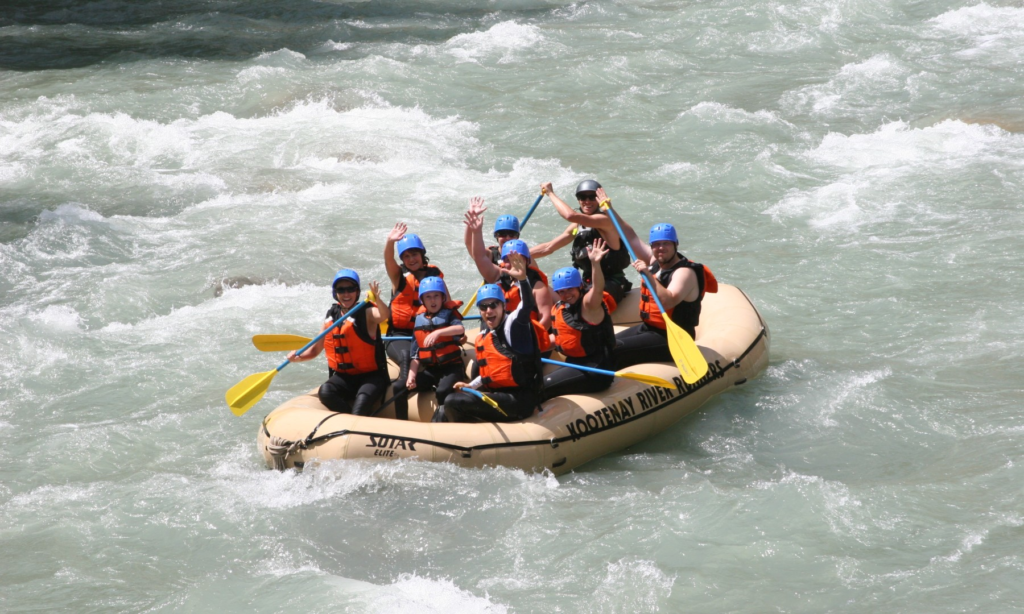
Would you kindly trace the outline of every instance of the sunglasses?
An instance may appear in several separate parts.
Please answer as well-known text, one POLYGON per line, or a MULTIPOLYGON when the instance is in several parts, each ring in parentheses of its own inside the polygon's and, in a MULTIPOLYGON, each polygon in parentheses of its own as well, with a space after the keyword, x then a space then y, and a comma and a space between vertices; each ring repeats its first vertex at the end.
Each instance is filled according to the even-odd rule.
POLYGON ((359 286, 335 286, 334 291, 338 294, 344 294, 355 293, 359 292, 359 286))
POLYGON ((577 200, 581 202, 594 200, 598 200, 596 194, 582 194, 577 196, 577 200))
POLYGON ((495 238, 503 238, 514 239, 520 237, 519 233, 512 231, 499 231, 494 233, 495 238))
POLYGON ((490 310, 495 309, 502 303, 495 301, 494 302, 482 303, 478 303, 478 308, 481 312, 490 310))

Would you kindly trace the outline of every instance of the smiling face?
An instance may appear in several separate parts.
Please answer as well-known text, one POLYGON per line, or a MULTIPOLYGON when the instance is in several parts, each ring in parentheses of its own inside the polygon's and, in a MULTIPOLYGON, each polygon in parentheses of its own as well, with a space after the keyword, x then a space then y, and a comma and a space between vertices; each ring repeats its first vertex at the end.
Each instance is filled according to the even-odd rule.
POLYGON ((349 280, 343 280, 334 286, 334 295, 339 304, 345 309, 352 307, 357 301, 359 297, 359 287, 349 280))
POLYGON ((557 293, 559 300, 567 303, 573 306, 580 299, 581 293, 578 288, 567 288, 569 289, 559 290, 557 293))
POLYGON ((400 255, 401 259, 406 268, 411 272, 417 271, 423 267, 423 252, 418 249, 408 249, 400 255))
POLYGON ((650 245, 652 253, 659 264, 664 265, 671 263, 676 254, 676 244, 670 241, 656 241, 650 245))
POLYGON ((500 301, 492 299, 488 299, 478 304, 482 319, 488 328, 493 329, 497 328, 501 321, 504 314, 504 309, 505 305, 500 301))
POLYGON ((420 298, 421 301, 426 308, 427 312, 433 314, 441 310, 444 304, 445 295, 440 292, 425 292, 420 298))
POLYGON ((582 213, 589 215, 597 212, 599 207, 597 197, 595 192, 582 192, 576 195, 582 213))

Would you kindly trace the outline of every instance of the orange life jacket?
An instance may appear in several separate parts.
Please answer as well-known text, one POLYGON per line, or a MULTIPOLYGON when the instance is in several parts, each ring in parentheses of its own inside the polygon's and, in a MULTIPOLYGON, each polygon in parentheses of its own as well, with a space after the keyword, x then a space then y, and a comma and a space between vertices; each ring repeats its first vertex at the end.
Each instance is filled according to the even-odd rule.
POLYGON ((491 389, 523 387, 536 390, 539 386, 540 374, 539 352, 536 356, 526 356, 516 353, 496 330, 486 330, 478 336, 475 343, 477 365, 479 369, 479 375, 486 386, 491 389))
MULTIPOLYGON (((718 289, 717 281, 708 267, 682 257, 679 261, 668 269, 661 270, 659 264, 655 263, 651 268, 652 273, 663 286, 668 286, 675 271, 683 267, 692 269, 696 275, 698 281, 699 295, 697 300, 690 302, 681 302, 675 306, 666 310, 666 314, 681 328, 693 335, 698 324, 701 307, 701 302, 706 292, 716 293, 718 289)), ((657 304, 645 283, 641 290, 641 298, 639 307, 641 320, 650 327, 666 330, 666 325, 657 304)))
MULTIPOLYGON (((413 330, 417 311, 421 305, 418 294, 419 280, 413 272, 408 272, 403 266, 402 270, 406 272, 404 278, 404 283, 400 283, 399 288, 394 295, 390 304, 391 316, 389 323, 390 328, 403 331, 413 330)), ((443 274, 437 267, 429 265, 420 270, 425 272, 421 277, 435 276, 443 278, 443 274)))
POLYGON ((420 307, 415 318, 414 335, 418 348, 417 357, 423 367, 431 367, 462 362, 461 346, 458 342, 459 337, 453 336, 444 336, 432 346, 426 346, 426 337, 433 331, 450 326, 461 321, 461 316, 458 311, 463 302, 448 300, 437 314, 428 315, 425 306, 420 307))
MULTIPOLYGON (((329 367, 333 372, 351 375, 362 374, 386 369, 386 361, 383 343, 379 331, 375 338, 370 338, 367 329, 367 311, 365 307, 347 319, 324 337, 324 347, 329 367)), ((340 308, 337 304, 327 313, 332 322, 342 316, 340 308)), ((324 328, 330 327, 330 323, 325 323, 324 328)))
POLYGON ((561 301, 554 306, 553 326, 558 350, 567 357, 581 358, 588 357, 596 360, 608 357, 615 347, 614 328, 606 306, 604 318, 596 326, 585 321, 581 313, 583 300, 581 299, 574 305, 561 301))
MULTIPOLYGON (((505 295, 506 301, 505 308, 507 312, 512 312, 518 307, 521 302, 519 286, 515 279, 511 277, 508 273, 502 273, 498 281, 505 295)), ((527 278, 530 282, 531 286, 536 286, 539 281, 547 286, 550 286, 547 275, 532 263, 527 267, 527 278)))

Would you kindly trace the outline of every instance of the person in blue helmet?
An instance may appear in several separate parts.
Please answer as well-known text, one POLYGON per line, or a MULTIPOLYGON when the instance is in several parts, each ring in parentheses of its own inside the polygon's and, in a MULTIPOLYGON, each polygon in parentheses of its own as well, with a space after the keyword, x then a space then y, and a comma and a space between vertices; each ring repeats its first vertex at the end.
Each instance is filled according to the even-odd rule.
POLYGON ((482 197, 473 197, 465 215, 466 225, 464 236, 465 245, 474 262, 489 261, 494 264, 499 264, 501 249, 507 240, 520 239, 520 222, 516 216, 508 214, 499 216, 495 221, 493 235, 497 245, 486 246, 482 234, 483 219, 486 208, 482 197))
MULTIPOLYGON (((293 362, 304 362, 315 358, 326 349, 329 378, 318 390, 318 398, 330 411, 360 415, 373 415, 374 405, 384 397, 389 381, 384 349, 378 326, 390 317, 389 308, 380 295, 378 282, 368 284, 374 300, 371 304, 358 310, 310 348, 299 354, 292 350, 286 358, 293 362)), ((336 302, 327 312, 323 327, 326 328, 358 305, 361 287, 359 275, 352 269, 338 270, 332 282, 332 295, 336 302)))
MULTIPOLYGON (((654 224, 649 233, 649 244, 644 244, 629 225, 622 221, 623 231, 638 258, 632 266, 650 281, 655 289, 667 316, 677 325, 695 339, 701 308, 701 302, 706 292, 717 292, 717 282, 710 269, 700 263, 692 262, 678 252, 678 236, 675 228, 669 223, 654 224)), ((672 361, 665 320, 645 283, 639 307, 642 323, 617 334, 616 370, 640 363, 672 361)))
POLYGON ((439 277, 426 277, 419 282, 419 296, 422 304, 417 313, 410 353, 410 364, 406 380, 396 380, 394 386, 396 418, 403 420, 408 420, 408 406, 407 391, 426 391, 434 388, 437 405, 442 406, 456 383, 465 379, 465 364, 463 359, 462 340, 465 329, 458 309, 463 303, 451 300, 444 280, 439 277))
POLYGON ((505 292, 496 284, 487 284, 478 289, 476 302, 481 314, 482 330, 475 343, 476 355, 473 371, 474 379, 468 383, 455 383, 456 391, 448 395, 442 408, 434 415, 433 422, 470 422, 474 421, 503 422, 523 420, 531 416, 539 404, 542 374, 537 333, 529 314, 534 306, 525 257, 517 253, 511 253, 509 273, 520 287, 521 303, 514 311, 505 312, 505 292), (496 409, 479 398, 463 391, 464 387, 479 390, 495 401, 501 410, 496 409))
MULTIPOLYGON (((593 269, 592 285, 586 285, 579 270, 573 267, 567 267, 557 270, 552 278, 552 287, 560 298, 554 309, 555 344, 568 363, 608 370, 615 369, 614 355, 616 340, 611 317, 603 298, 604 281, 600 262, 609 252, 602 239, 598 238, 587 248, 593 269)), ((570 394, 582 394, 602 391, 610 387, 614 381, 614 376, 597 374, 568 367, 562 367, 544 376, 543 400, 570 394)))
POLYGON ((587 249, 599 237, 608 245, 609 253, 601 262, 602 272, 605 279, 605 288, 616 304, 622 300, 632 287, 632 283, 626 278, 625 271, 631 263, 628 252, 622 243, 613 222, 600 207, 600 203, 610 201, 602 186, 596 180, 586 180, 578 184, 575 194, 580 208, 573 209, 556 195, 551 182, 546 182, 540 185, 558 212, 570 224, 563 232, 548 242, 533 247, 534 259, 542 258, 570 244, 571 248, 570 254, 572 266, 579 269, 585 282, 592 283, 592 268, 587 249))
MULTIPOLYGON (((499 240, 501 244, 501 258, 497 264, 491 261, 487 252, 483 249, 482 226, 482 215, 471 215, 467 213, 465 222, 467 235, 473 236, 474 262, 485 283, 494 283, 500 285, 506 293, 508 311, 514 310, 518 306, 519 296, 519 287, 507 272, 508 266, 508 253, 514 251, 524 256, 528 265, 527 273, 529 277, 536 307, 534 318, 546 331, 549 327, 551 320, 551 309, 554 303, 554 298, 549 286, 547 276, 533 263, 528 245, 520 239, 511 239, 499 240)), ((471 201, 470 211, 483 211, 483 199, 475 197, 471 201)))
MULTIPOLYGON (((388 235, 384 249, 385 266, 392 285, 391 317, 389 321, 389 336, 406 337, 413 336, 417 312, 421 306, 418 287, 421 280, 430 276, 444 278, 443 272, 436 266, 431 265, 426 253, 426 248, 418 235, 407 233, 407 225, 399 221, 388 235)), ((407 380, 410 357, 411 342, 407 340, 390 340, 385 345, 388 358, 392 359, 399 368, 399 374, 393 386, 395 394, 405 387, 403 383, 407 380)))

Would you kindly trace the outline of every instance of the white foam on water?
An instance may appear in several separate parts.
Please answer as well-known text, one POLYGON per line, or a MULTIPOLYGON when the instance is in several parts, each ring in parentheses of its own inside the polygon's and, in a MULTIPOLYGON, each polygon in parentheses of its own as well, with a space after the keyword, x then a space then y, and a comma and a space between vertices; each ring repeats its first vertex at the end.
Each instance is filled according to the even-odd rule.
POLYGON ((486 596, 479 597, 459 587, 449 579, 434 579, 416 574, 405 573, 398 576, 394 582, 389 585, 379 587, 366 594, 364 604, 366 612, 375 613, 408 612, 416 614, 450 614, 456 612, 460 613, 501 614, 508 612, 507 606, 493 601, 486 596))
POLYGON ((938 220, 948 217, 948 213, 934 210, 929 202, 907 201, 900 198, 910 191, 905 185, 915 180, 925 181, 937 172, 954 173, 978 164, 1000 164, 1019 165, 1017 157, 1024 148, 1024 139, 993 125, 970 124, 957 120, 946 120, 933 126, 914 129, 904 122, 887 122, 874 133, 847 135, 831 132, 823 138, 819 146, 801 155, 826 171, 840 173, 831 182, 809 189, 791 189, 779 202, 765 210, 766 214, 779 217, 807 217, 810 225, 816 229, 856 233, 863 224, 880 224, 900 218, 938 220))
POLYGON ((828 114, 840 111, 848 111, 854 106, 872 106, 878 100, 887 100, 886 94, 904 87, 909 72, 899 60, 890 54, 886 53, 873 56, 863 61, 844 65, 837 74, 824 84, 807 86, 784 94, 779 101, 781 105, 792 112, 807 111, 813 114, 828 114))
POLYGON ((974 6, 958 8, 944 13, 930 20, 935 28, 959 36, 982 37, 1001 36, 1024 36, 1024 8, 1012 6, 1003 6, 995 7, 983 2, 974 6))
POLYGON ((485 31, 458 34, 447 41, 444 46, 445 50, 461 62, 475 62, 485 57, 499 56, 498 63, 511 63, 517 59, 515 53, 536 46, 545 40, 538 26, 520 24, 513 21, 506 21, 496 24, 485 31))
POLYGON ((82 330, 82 318, 74 308, 66 305, 49 305, 41 312, 30 315, 29 319, 39 324, 48 331, 64 333, 75 331, 76 332, 82 330))
POLYGON ((671 596, 678 575, 665 573, 654 561, 631 557, 627 557, 606 564, 604 577, 594 592, 595 608, 600 611, 633 612, 659 612, 661 604, 671 596))
POLYGON ((753 125, 764 125, 779 124, 792 128, 792 124, 779 117, 776 112, 765 110, 749 111, 717 102, 705 101, 697 104, 679 114, 676 119, 691 116, 713 124, 727 123, 753 125))

